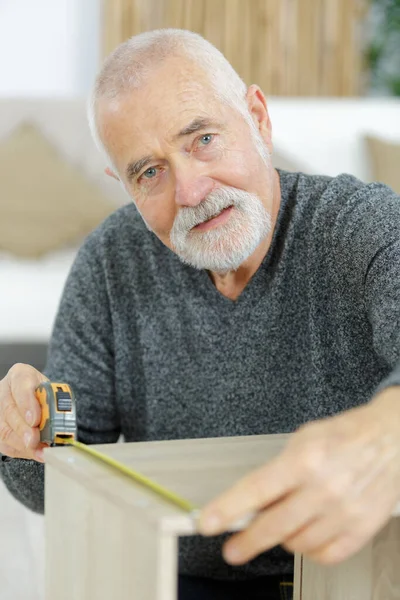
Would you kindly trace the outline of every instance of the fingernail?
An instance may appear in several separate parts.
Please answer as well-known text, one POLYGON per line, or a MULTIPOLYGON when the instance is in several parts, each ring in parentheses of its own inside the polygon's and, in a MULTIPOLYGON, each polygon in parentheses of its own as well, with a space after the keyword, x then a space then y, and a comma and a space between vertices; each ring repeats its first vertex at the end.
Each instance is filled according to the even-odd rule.
POLYGON ((28 425, 32 426, 34 421, 33 416, 33 414, 29 409, 26 413, 26 421, 28 424, 28 425))
POLYGON ((212 534, 217 531, 218 531, 221 525, 221 520, 219 516, 215 513, 211 513, 201 520, 201 529, 204 534, 212 534))
POLYGON ((30 432, 26 432, 23 437, 25 445, 25 448, 28 448, 32 438, 32 434, 30 432))

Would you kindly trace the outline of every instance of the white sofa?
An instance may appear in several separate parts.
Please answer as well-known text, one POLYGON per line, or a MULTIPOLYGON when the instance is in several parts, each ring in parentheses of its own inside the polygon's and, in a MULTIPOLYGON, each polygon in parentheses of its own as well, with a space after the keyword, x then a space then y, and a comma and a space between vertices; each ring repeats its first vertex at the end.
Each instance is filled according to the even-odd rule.
MULTIPOLYGON (((382 99, 316 99, 270 98, 268 102, 273 129, 277 166, 289 167, 306 172, 334 175, 347 171, 364 180, 371 179, 363 136, 371 133, 390 140, 400 141, 400 100, 382 99)), ((22 261, 8 255, 0 255, 0 289, 8 291, 0 294, 0 343, 47 343, 64 283, 77 249, 57 251, 37 261, 22 261), (46 295, 36 293, 43 288, 49 291, 46 295)), ((10 133, 17 124, 23 121, 34 122, 64 154, 70 160, 77 164, 118 204, 128 201, 119 186, 103 174, 103 160, 91 141, 86 124, 84 101, 36 100, 0 101, 0 139, 10 133)), ((0 482, 0 600, 43 600, 43 519, 30 513, 14 501, 0 482)))
POLYGON ((372 181, 371 167, 364 139, 364 135, 371 134, 389 141, 400 143, 400 98, 355 98, 349 99, 323 98, 270 98, 269 105, 276 150, 303 168, 304 172, 309 172, 334 176, 344 172, 350 173, 365 181, 372 181))

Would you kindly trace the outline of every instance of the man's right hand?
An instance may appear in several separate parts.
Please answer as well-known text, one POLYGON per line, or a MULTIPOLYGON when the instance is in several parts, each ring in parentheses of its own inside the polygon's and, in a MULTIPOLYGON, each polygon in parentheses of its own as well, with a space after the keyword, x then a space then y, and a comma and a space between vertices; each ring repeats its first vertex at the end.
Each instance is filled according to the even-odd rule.
POLYGON ((35 460, 39 462, 44 462, 42 449, 48 445, 40 442, 40 435, 39 426, 41 419, 41 407, 35 395, 35 391, 38 385, 48 379, 33 367, 25 364, 15 364, 0 382, 0 453, 9 457, 35 460))

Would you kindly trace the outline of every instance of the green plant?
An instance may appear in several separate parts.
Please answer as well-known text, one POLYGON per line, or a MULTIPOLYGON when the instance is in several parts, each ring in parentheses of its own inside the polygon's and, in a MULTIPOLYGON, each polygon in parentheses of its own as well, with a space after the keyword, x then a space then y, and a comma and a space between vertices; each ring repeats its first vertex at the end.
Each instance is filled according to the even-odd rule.
POLYGON ((369 71, 371 88, 380 92, 385 92, 393 95, 400 96, 400 0, 370 0, 370 29, 369 42, 366 49, 366 61, 369 71))

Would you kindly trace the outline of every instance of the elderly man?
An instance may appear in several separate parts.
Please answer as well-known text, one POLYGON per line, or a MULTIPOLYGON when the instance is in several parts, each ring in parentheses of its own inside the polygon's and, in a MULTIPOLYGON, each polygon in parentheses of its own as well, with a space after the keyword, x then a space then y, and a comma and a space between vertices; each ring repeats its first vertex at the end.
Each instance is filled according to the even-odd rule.
POLYGON ((43 512, 43 460, 37 427, 41 414, 32 392, 43 377, 68 381, 77 391, 79 438, 87 443, 115 442, 122 432, 126 441, 295 432, 283 453, 205 508, 198 523, 201 536, 182 540, 180 551, 180 599, 278 598, 281 579, 290 580, 293 568, 291 551, 302 552, 324 564, 339 562, 356 551, 387 521, 400 493, 400 198, 384 184, 366 184, 346 174, 334 178, 276 171, 271 165, 271 128, 265 97, 256 84, 247 89, 225 58, 210 44, 194 33, 176 30, 159 30, 131 38, 107 59, 97 79, 90 107, 91 129, 108 162, 107 173, 119 180, 134 202, 116 211, 86 240, 69 275, 55 325, 45 375, 26 365, 15 365, 1 383, 0 414, 2 477, 13 494, 30 509, 43 512), (232 521, 251 511, 257 514, 247 529, 224 543, 220 535, 232 521))

